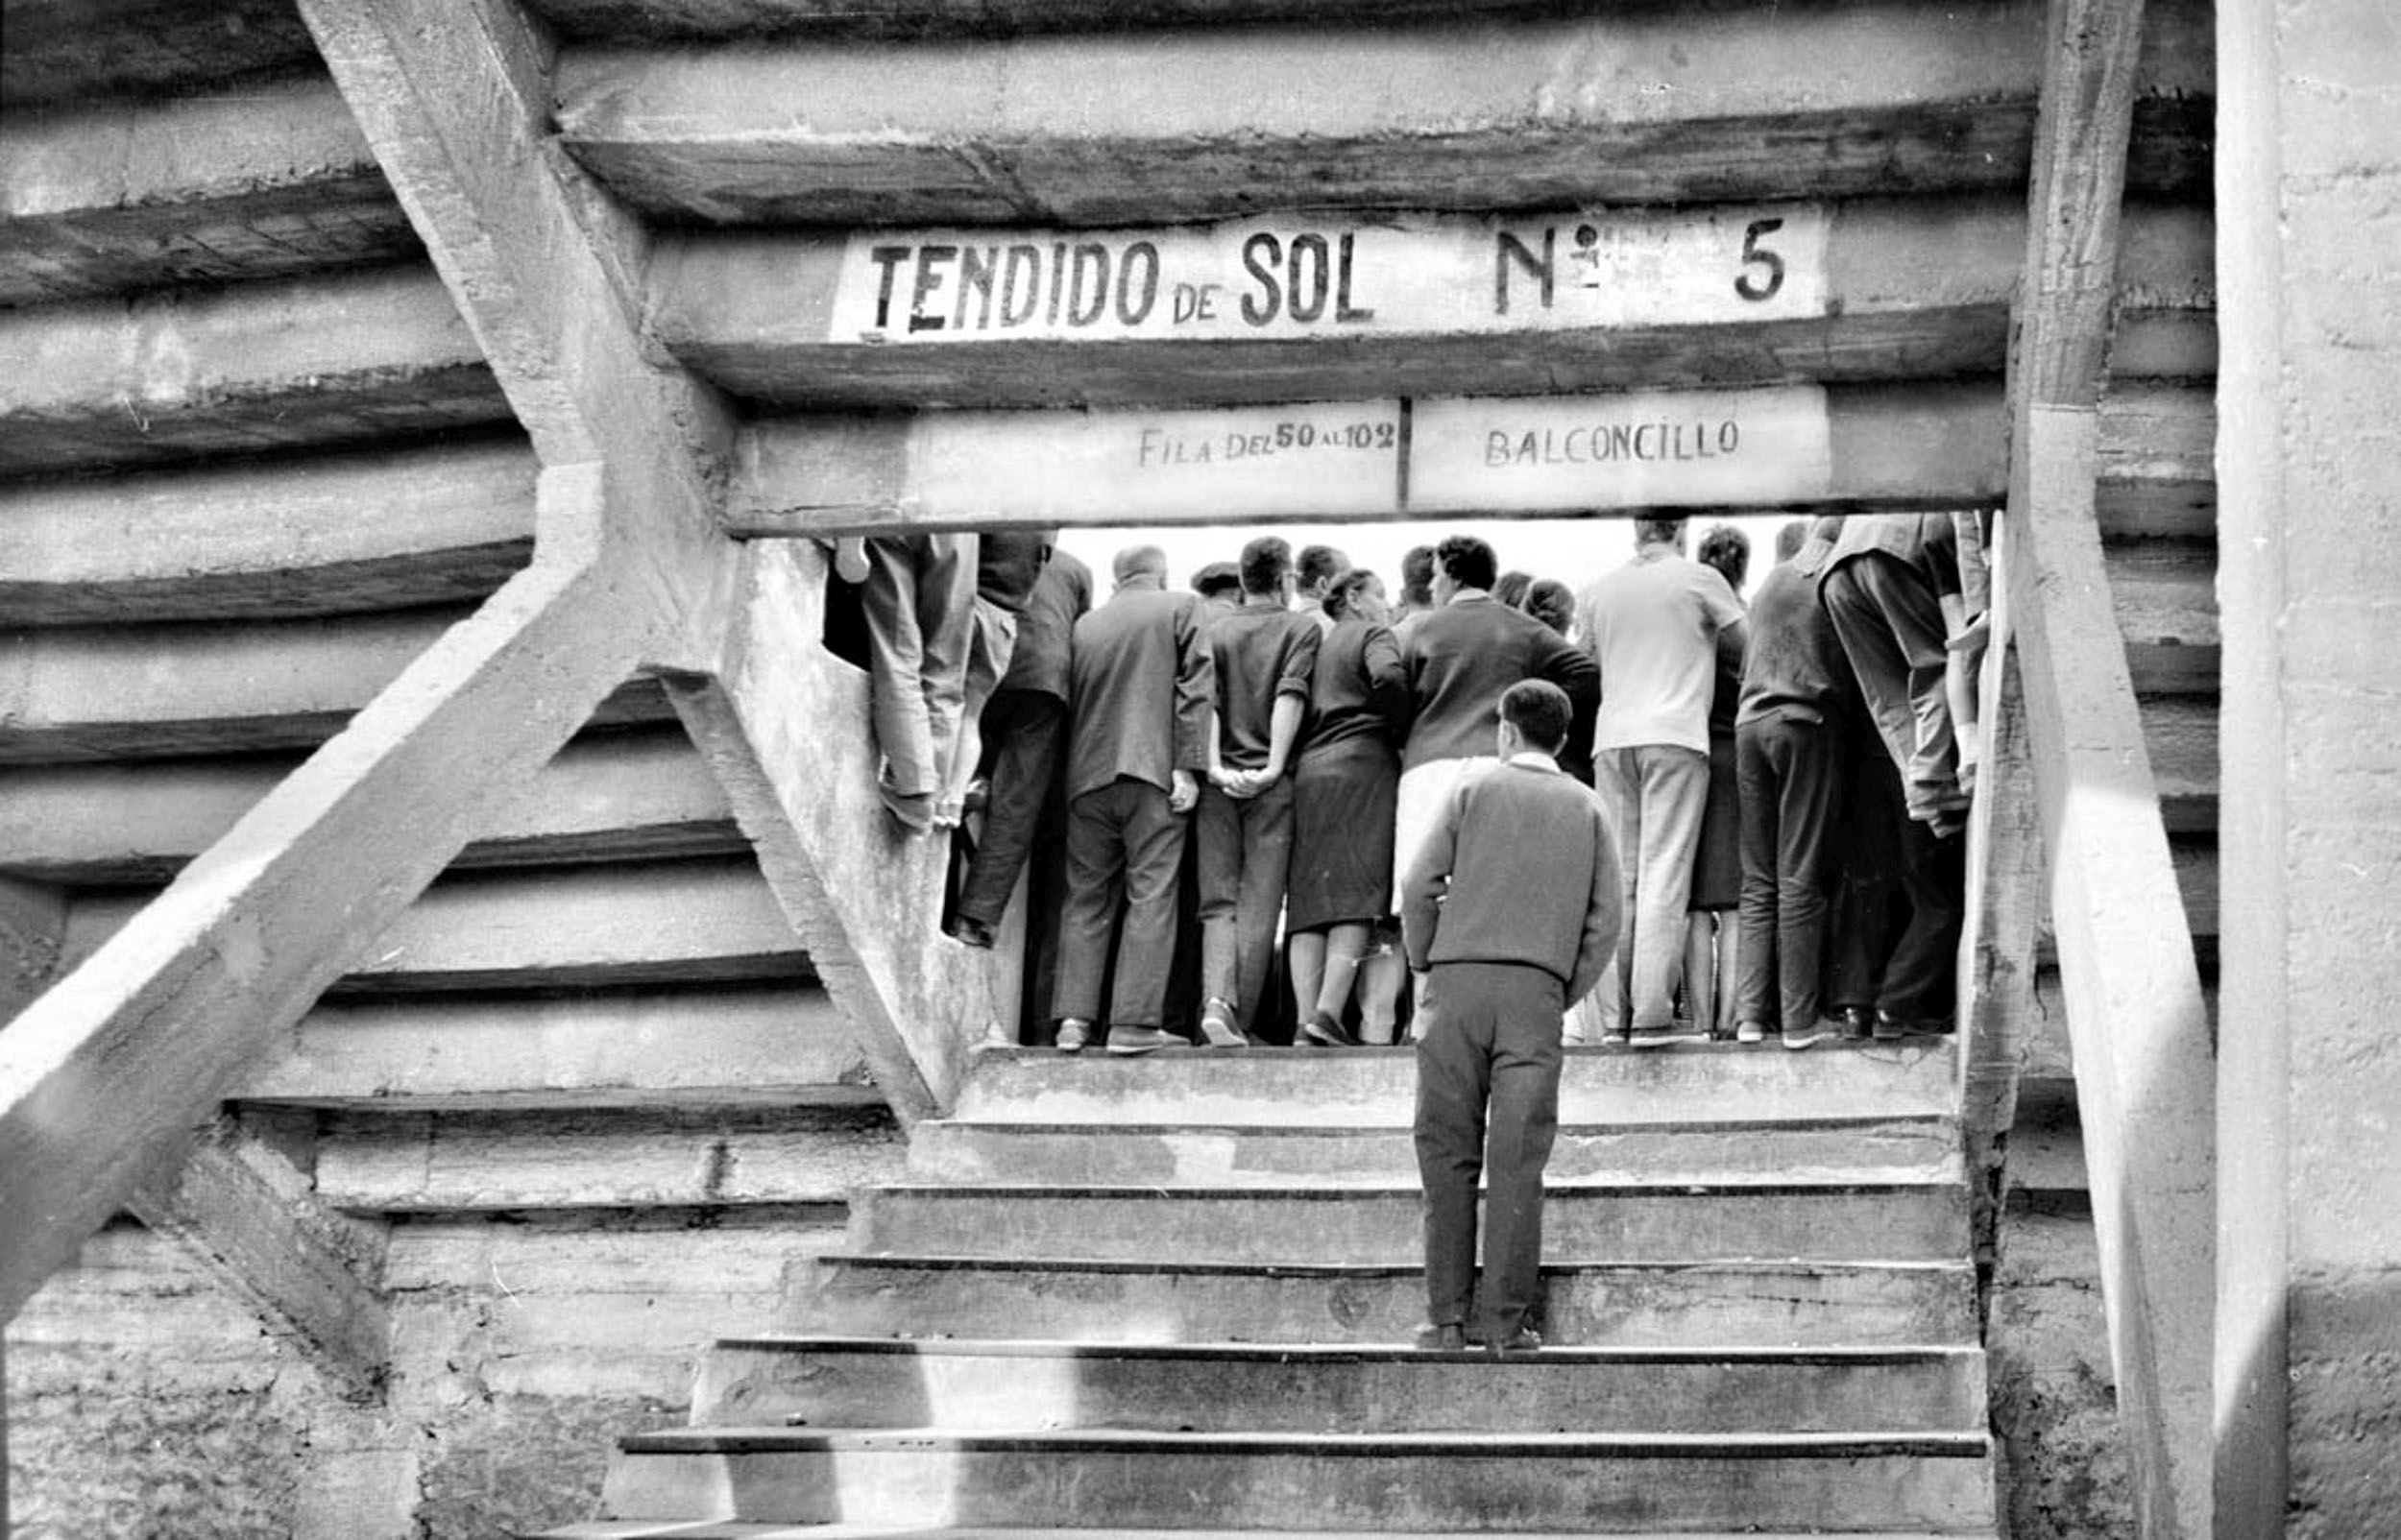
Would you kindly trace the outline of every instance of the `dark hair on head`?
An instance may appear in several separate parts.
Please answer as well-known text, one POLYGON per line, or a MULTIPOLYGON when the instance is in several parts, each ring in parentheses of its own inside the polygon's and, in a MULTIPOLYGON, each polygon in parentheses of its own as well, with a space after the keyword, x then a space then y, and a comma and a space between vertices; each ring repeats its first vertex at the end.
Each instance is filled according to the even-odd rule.
POLYGON ((1239 594, 1241 586, 1239 572, 1232 563, 1220 562, 1206 565, 1193 573, 1190 582, 1191 589, 1204 597, 1211 598, 1239 594))
POLYGON ((1534 581, 1532 574, 1513 569, 1501 575, 1492 587, 1492 597, 1507 607, 1522 609, 1524 599, 1534 581))
POLYGON ((1804 518, 1794 518, 1779 527, 1776 542, 1776 558, 1778 562, 1789 561, 1799 550, 1810 535, 1810 521, 1804 518))
POLYGON ((1434 547, 1419 544, 1405 551, 1400 562, 1400 569, 1403 597, 1420 603, 1430 599, 1429 588, 1435 567, 1434 547))
POLYGON ((1317 589, 1320 585, 1329 584, 1350 567, 1349 558, 1340 549, 1324 544, 1311 544, 1303 547, 1298 555, 1296 569, 1299 585, 1304 590, 1317 589))
POLYGON ((1688 519, 1684 517, 1639 517, 1635 520, 1636 536, 1638 543, 1665 542, 1672 543, 1680 541, 1688 519))
POLYGON ((1264 536, 1252 540, 1243 547, 1239 563, 1241 586, 1246 594, 1272 595, 1278 591, 1284 579, 1292 570, 1291 547, 1281 537, 1264 536))
POLYGON ((1564 583, 1557 579, 1545 578, 1536 581, 1529 590, 1523 607, 1526 612, 1563 637, 1569 633, 1575 616, 1575 601, 1573 590, 1564 583))
POLYGON ((1436 548, 1435 557, 1440 569, 1462 588, 1490 590, 1496 579, 1497 562, 1493 548, 1487 542, 1472 536, 1455 535, 1444 538, 1436 548))
POLYGON ((1381 580, 1372 570, 1361 567, 1351 567, 1334 579, 1324 597, 1324 611, 1328 617, 1338 620, 1349 617, 1359 593, 1370 587, 1381 588, 1381 580))
POLYGON ((1696 558, 1700 563, 1716 570, 1724 577, 1730 587, 1739 592, 1746 578, 1750 554, 1750 541, 1744 533, 1734 526, 1723 523, 1710 527, 1701 541, 1696 558))
POLYGON ((1560 687, 1543 680, 1525 680, 1514 685, 1504 693, 1499 704, 1499 716, 1515 727, 1529 748, 1554 754, 1564 746, 1573 710, 1567 696, 1560 687))

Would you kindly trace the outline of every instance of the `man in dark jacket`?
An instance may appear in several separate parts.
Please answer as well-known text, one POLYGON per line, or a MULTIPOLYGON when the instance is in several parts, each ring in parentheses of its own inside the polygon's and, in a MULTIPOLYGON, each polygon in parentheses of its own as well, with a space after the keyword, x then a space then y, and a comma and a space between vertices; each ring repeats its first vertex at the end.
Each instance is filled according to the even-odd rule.
POLYGON ((1527 1317, 1539 1301, 1542 1176, 1556 1130, 1564 1014, 1598 979, 1615 946, 1621 903, 1617 855, 1597 797, 1557 766, 1572 714, 1565 692, 1542 681, 1526 681, 1502 695, 1495 736, 1499 761, 1450 792, 1403 881, 1402 917, 1407 960, 1422 981, 1415 1139, 1426 1208, 1424 1238, 1429 1312, 1419 1345, 1442 1350, 1463 1347, 1475 1277, 1478 1182, 1488 1186, 1480 1303, 1483 1339, 1493 1352, 1530 1351, 1542 1345, 1527 1317))
POLYGON ((1104 948, 1122 900, 1125 909, 1110 1012, 1109 1051, 1136 1054, 1176 1041, 1161 1026, 1176 922, 1178 874, 1188 815, 1198 801, 1199 777, 1208 769, 1214 679, 1197 595, 1167 592, 1165 554, 1155 546, 1136 546, 1118 553, 1113 597, 1076 624, 1072 641, 1067 903, 1054 1014, 1059 1021, 1057 1047, 1072 1053, 1086 1046, 1098 1015, 1104 948))

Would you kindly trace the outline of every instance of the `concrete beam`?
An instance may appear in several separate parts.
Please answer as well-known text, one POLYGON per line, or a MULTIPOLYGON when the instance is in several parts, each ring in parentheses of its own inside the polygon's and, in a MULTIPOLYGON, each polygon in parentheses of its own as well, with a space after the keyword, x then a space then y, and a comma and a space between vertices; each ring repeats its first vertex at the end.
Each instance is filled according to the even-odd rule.
MULTIPOLYGON (((0 764, 25 765, 123 758, 282 751, 316 748, 409 667, 480 623, 481 612, 424 611, 275 623, 206 623, 21 631, 0 639, 0 764)), ((619 681, 594 717, 605 724, 657 719, 666 713, 654 681, 619 681)))
POLYGON ((264 453, 491 426, 507 420, 507 405, 444 288, 420 265, 287 282, 0 312, 0 353, 19 363, 0 380, 0 475, 122 469, 217 455, 264 453))
MULTIPOLYGON (((0 874, 80 887, 161 884, 232 826, 295 766, 292 759, 245 756, 227 759, 191 758, 0 770, 0 874)), ((731 854, 746 849, 721 790, 679 727, 607 732, 578 738, 544 768, 522 799, 500 813, 451 863, 454 869, 731 854)))
MULTIPOLYGON (((664 240, 649 275, 649 319, 659 342, 687 365, 740 397, 787 407, 1162 405, 1762 386, 1799 381, 1869 383, 2000 372, 2025 238, 2024 206, 2011 198, 1722 205, 1492 220, 1440 215, 1275 217, 1169 230, 699 233, 664 240)), ((2205 213, 2161 206, 2143 212, 2119 280, 2196 306, 2208 302, 2211 229, 2205 213)), ((2194 353, 2180 323, 2174 334, 2141 350, 2153 371, 2207 374, 2215 352, 2194 353)))
POLYGON ((682 371, 659 369, 636 325, 635 278, 650 255, 644 230, 559 160, 547 139, 553 96, 546 44, 511 6, 485 0, 461 8, 429 0, 302 0, 313 33, 544 458, 591 454, 621 467, 630 500, 611 507, 681 595, 710 595, 715 603, 690 603, 676 704, 721 781, 779 900, 836 998, 860 1028, 896 1112, 907 1120, 943 1101, 964 1059, 958 1020, 910 1008, 942 999, 928 985, 957 970, 931 942, 940 870, 930 855, 866 866, 855 851, 816 846, 830 830, 880 829, 865 734, 824 732, 825 722, 864 720, 862 680, 835 664, 805 617, 821 614, 821 588, 775 594, 799 608, 776 611, 747 590, 758 573, 781 565, 728 546, 717 530, 717 473, 734 437, 729 412, 710 388, 682 371), (913 878, 898 913, 877 906, 898 872, 913 878), (830 746, 851 780, 837 783, 818 772, 830 746), (829 803, 855 815, 838 825, 819 819, 829 803))
MULTIPOLYGON (((811 978, 810 965, 746 856, 482 873, 448 878, 432 885, 358 950, 349 970, 330 986, 337 993, 370 995, 472 990, 528 991, 811 978)), ((91 956, 142 911, 148 894, 89 895, 72 904, 64 946, 71 964, 91 956)))
MULTIPOLYGON (((2027 0, 1937 7, 1874 0, 1863 5, 1719 9, 1703 28, 1678 8, 1616 7, 1573 17, 1349 29, 1330 26, 1139 32, 901 44, 812 42, 570 49, 560 60, 558 123, 570 153, 637 208, 681 224, 1099 224, 1207 220, 1261 208, 1530 208, 2016 188, 2024 182, 2041 66, 2041 11, 2027 0)), ((2207 178, 2211 81, 2207 6, 2172 6, 2145 64, 2142 184, 2196 193, 2207 178)))
POLYGON ((739 40, 779 36, 831 41, 874 37, 913 38, 1218 26, 1300 21, 1371 20, 1476 14, 1543 16, 1574 12, 1573 0, 533 0, 529 7, 565 36, 580 41, 739 40))
POLYGON ((2048 926, 2048 882, 2021 675, 2014 647, 1988 650, 1979 693, 1981 708, 1977 794, 1968 831, 1967 911, 1960 946, 1958 1020, 1961 1033, 1962 1120, 1978 1258, 1990 1256, 2001 1215, 2007 1136, 2016 1121, 2019 1073, 2028 1035, 2037 1030, 2036 985, 2038 943, 2048 926))
POLYGON ((1647 508, 1771 510, 1839 505, 1974 506, 1997 501, 2006 484, 2001 402, 1997 385, 1970 382, 1911 387, 1642 393, 1522 400, 1366 400, 1285 406, 1056 412, 939 412, 879 418, 811 416, 763 420, 746 430, 725 522, 740 538, 817 535, 903 524, 949 527, 1175 524, 1225 517, 1337 522, 1529 514, 1629 514, 1647 508))
POLYGON ((546 474, 543 555, 470 620, 449 630, 351 722, 96 952, 11 1023, 0 1079, 0 1319, 10 1315, 212 1110, 252 1061, 331 983, 573 733, 667 629, 647 589, 599 560, 600 475, 593 469, 546 474))
POLYGON ((0 625, 41 625, 303 616, 419 607, 481 599, 531 555, 537 468, 521 438, 504 435, 473 442, 380 446, 371 451, 92 480, 29 482, 0 489, 0 625))
POLYGON ((797 1104, 828 1088, 865 1089, 869 1072, 837 1009, 820 986, 787 981, 699 989, 625 990, 499 1001, 473 996, 322 1000, 266 1053, 233 1092, 239 1102, 336 1109, 483 1110, 797 1104))
POLYGON ((0 137, 0 303, 24 305, 159 288, 295 276, 335 268, 396 263, 418 256, 421 248, 331 82, 320 76, 208 87, 172 96, 9 115, 0 137))
POLYGON ((337 1215, 317 1200, 311 1176, 271 1143, 221 1119, 179 1160, 134 1189, 126 1204, 151 1231, 179 1242, 351 1399, 380 1400, 392 1355, 394 1326, 381 1286, 385 1227, 337 1215))
POLYGON ((992 955, 945 941, 937 932, 947 842, 902 836, 885 813, 876 792, 877 757, 870 734, 826 731, 826 723, 867 720, 866 676, 832 658, 822 643, 827 567, 821 548, 810 542, 756 542, 740 547, 734 578, 735 614, 720 661, 710 675, 669 680, 670 697, 725 787, 776 900, 808 945, 813 968, 859 1035, 859 1044, 904 1126, 949 1107, 963 1076, 970 1049, 992 1021, 1009 1021, 992 955))
POLYGON ((315 51, 287 0, 224 0, 200 8, 175 0, 18 0, 8 9, 8 47, 0 52, 0 99, 16 108, 47 103, 80 104, 103 96, 171 92, 182 87, 215 87, 230 77, 294 68, 313 60, 315 51))

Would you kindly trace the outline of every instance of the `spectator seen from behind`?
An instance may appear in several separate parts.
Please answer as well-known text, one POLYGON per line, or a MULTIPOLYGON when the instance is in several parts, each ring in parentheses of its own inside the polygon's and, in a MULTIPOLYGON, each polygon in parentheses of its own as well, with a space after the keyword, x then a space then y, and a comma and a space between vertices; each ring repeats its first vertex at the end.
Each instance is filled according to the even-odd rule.
POLYGON ((1176 880, 1185 840, 1185 817, 1198 802, 1200 778, 1211 763, 1210 731, 1214 680, 1198 596, 1167 592, 1165 554, 1153 545, 1122 550, 1114 562, 1115 590, 1108 602, 1077 621, 1072 638, 1069 764, 1068 890, 1053 1014, 1059 1019, 1056 1045, 1069 1053, 1086 1047, 1097 1022, 1107 941, 1123 911, 1109 1015, 1108 1049, 1116 1053, 1139 1053, 1176 1041, 1161 1027, 1176 915, 1176 880))

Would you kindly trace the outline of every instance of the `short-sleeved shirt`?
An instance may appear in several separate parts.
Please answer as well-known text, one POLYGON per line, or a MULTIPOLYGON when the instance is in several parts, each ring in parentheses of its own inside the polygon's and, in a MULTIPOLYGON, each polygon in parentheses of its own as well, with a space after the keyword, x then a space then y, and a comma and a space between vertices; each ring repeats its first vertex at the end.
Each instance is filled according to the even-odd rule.
POLYGON ((1206 636, 1216 672, 1221 761, 1227 769, 1261 769, 1270 758, 1273 706, 1278 698, 1288 696, 1308 702, 1322 633, 1315 618, 1275 605, 1244 605, 1209 620, 1206 636))
POLYGON ((1600 670, 1601 701, 1594 727, 1594 752, 1664 744, 1708 752, 1710 711, 1715 688, 1717 634, 1743 618, 1741 605, 1721 574, 1662 545, 1652 545, 1587 589, 1578 603, 1579 631, 1600 670))

